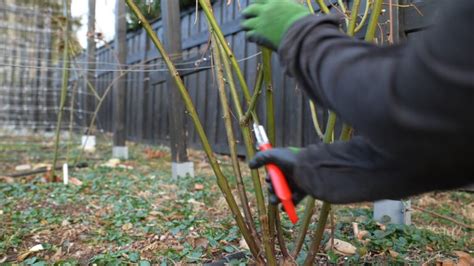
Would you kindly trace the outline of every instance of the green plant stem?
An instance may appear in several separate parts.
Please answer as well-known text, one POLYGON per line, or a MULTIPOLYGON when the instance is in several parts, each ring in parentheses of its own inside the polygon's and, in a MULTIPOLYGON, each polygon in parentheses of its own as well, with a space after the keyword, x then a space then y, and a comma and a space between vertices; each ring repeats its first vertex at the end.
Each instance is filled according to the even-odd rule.
POLYGON ((339 139, 343 141, 345 141, 349 140, 352 134, 353 128, 349 125, 345 123, 344 123, 342 127, 341 132, 339 139))
POLYGON ((253 220, 245 187, 243 181, 240 166, 238 159, 237 150, 236 139, 233 131, 231 118, 229 105, 227 95, 225 89, 224 73, 220 56, 219 47, 218 49, 219 44, 216 40, 215 35, 212 34, 212 50, 215 68, 215 71, 220 99, 223 112, 223 116, 228 142, 231 158, 233 171, 236 178, 240 201, 241 203, 246 221, 249 227, 253 226, 255 228, 254 224, 248 222, 253 220))
POLYGON ((276 208, 275 215, 275 227, 277 230, 277 237, 280 248, 281 253, 285 260, 292 259, 288 251, 283 233, 281 229, 282 229, 280 214, 278 211, 278 210, 277 206, 272 206, 276 208))
POLYGON ((337 117, 335 113, 331 111, 329 113, 328 122, 327 122, 325 134, 322 142, 328 144, 332 142, 332 139, 336 122, 337 117))
MULTIPOLYGON (((72 136, 73 132, 74 111, 74 107, 76 92, 77 94, 78 85, 77 81, 74 81, 72 88, 72 93, 70 103, 70 107, 69 126, 69 130, 68 132, 69 136, 72 136)), ((66 156, 66 162, 69 162, 70 160, 70 147, 73 142, 71 138, 69 142, 68 141, 66 156)))
POLYGON ((318 252, 320 243, 322 239, 325 227, 331 207, 331 203, 323 202, 323 204, 320 213, 319 219, 317 225, 317 229, 314 234, 312 243, 308 252, 307 256, 303 265, 308 266, 310 266, 314 264, 314 260, 317 253, 318 252))
POLYGON ((268 228, 270 239, 270 243, 273 249, 274 254, 275 252, 275 229, 277 225, 276 220, 278 216, 279 218, 278 211, 278 207, 269 203, 268 204, 267 212, 268 220, 268 228))
POLYGON ((375 0, 374 6, 372 10, 371 17, 367 30, 365 37, 366 42, 373 42, 375 37, 375 33, 377 26, 382 7, 383 1, 384 0, 375 0))
POLYGON ((367 19, 369 13, 370 7, 370 0, 366 0, 366 4, 365 8, 364 13, 361 20, 355 29, 355 32, 359 32, 363 27, 367 19))
MULTIPOLYGON (((318 117, 317 110, 315 103, 310 99, 309 102, 310 109, 312 121, 318 137, 323 138, 323 134, 321 128, 318 117)), ((306 2, 308 3, 308 7, 311 13, 313 14, 315 13, 314 9, 311 4, 311 1, 309 0, 306 2)), ((328 12, 330 11, 328 10, 327 10, 328 12)))
POLYGON ((342 13, 343 13, 345 24, 346 22, 346 26, 348 26, 349 22, 348 18, 347 17, 347 9, 343 1, 341 0, 337 0, 337 1, 342 13))
POLYGON ((69 16, 70 18, 69 11, 68 2, 64 0, 65 6, 65 10, 66 16, 64 30, 64 43, 63 60, 62 79, 62 83, 60 101, 60 105, 57 120, 55 135, 55 141, 54 156, 51 171, 51 177, 54 178, 55 176, 55 167, 58 159, 60 136, 60 132, 63 114, 67 96, 67 91, 69 75, 69 68, 70 64, 68 51, 69 35, 69 16))
POLYGON ((303 216, 302 223, 300 226, 300 232, 297 237, 295 243, 295 247, 293 251, 293 257, 297 257, 304 243, 305 238, 310 224, 312 215, 314 214, 315 200, 314 198, 310 197, 308 197, 305 204, 305 212, 303 216))
POLYGON ((325 14, 329 14, 330 12, 330 11, 327 6, 324 2, 324 0, 316 0, 316 1, 319 6, 321 11, 325 14))
POLYGON ((312 5, 311 0, 306 0, 306 1, 308 8, 309 9, 311 13, 315 13, 315 11, 312 5))
POLYGON ((242 89, 247 104, 249 104, 251 99, 249 88, 246 82, 242 72, 233 52, 226 41, 222 31, 219 26, 216 20, 212 11, 212 7, 209 0, 199 0, 199 3, 203 10, 207 18, 210 25, 224 49, 225 53, 229 59, 234 70, 236 74, 242 89))
POLYGON ((265 104, 266 102, 266 129, 268 137, 270 142, 274 145, 276 144, 275 116, 274 109, 273 84, 272 65, 271 61, 272 51, 267 48, 262 48, 263 71, 264 75, 264 81, 266 90, 265 91, 266 99, 265 104))
POLYGON ((224 47, 220 44, 220 50, 223 57, 222 59, 229 87, 234 106, 235 109, 239 120, 243 117, 243 113, 241 105, 239 96, 237 92, 237 88, 236 87, 234 78, 232 74, 232 69, 228 60, 225 53, 224 47))
POLYGON ((257 77, 255 86, 252 97, 250 103, 246 112, 240 120, 240 124, 245 125, 247 125, 249 121, 252 116, 255 116, 255 111, 256 105, 261 94, 261 90, 263 81, 263 69, 260 65, 257 69, 257 77))
MULTIPOLYGON (((272 145, 276 145, 275 113, 274 110, 273 84, 272 65, 272 52, 270 49, 262 47, 262 54, 263 68, 265 88, 265 94, 266 98, 265 102, 266 106, 266 129, 269 140, 272 145)), ((274 232, 274 228, 276 231, 276 233, 280 247, 281 252, 284 258, 289 258, 289 253, 286 246, 280 221, 280 217, 277 206, 270 205, 269 210, 269 224, 270 234, 273 240, 274 232)))
MULTIPOLYGON (((266 263, 273 263, 275 257, 273 252, 273 248, 271 244, 271 240, 268 223, 268 215, 266 212, 265 204, 262 187, 258 171, 256 170, 251 170, 251 175, 255 191, 257 203, 257 208, 263 233, 263 242, 266 255, 271 260, 266 263)), ((232 98, 238 119, 241 120, 243 116, 242 108, 240 102, 240 100, 233 77, 231 68, 222 45, 220 45, 222 59, 232 98)), ((247 158, 252 158, 255 154, 254 146, 252 140, 251 132, 248 126, 240 124, 246 150, 247 158)))
POLYGON ((321 129, 321 127, 319 121, 317 112, 317 108, 315 104, 312 100, 309 100, 310 109, 313 125, 319 138, 322 139, 324 135, 321 129))
MULTIPOLYGON (((305 205, 305 211, 300 229, 300 231, 295 243, 295 249, 292 256, 296 257, 301 250, 311 219, 314 210, 315 202, 313 198, 309 197, 305 205)), ((336 121, 336 115, 334 112, 330 112, 326 126, 326 129, 323 140, 323 143, 331 143, 336 121)), ((322 212, 321 212, 319 216, 319 220, 327 220, 327 217, 323 217, 324 215, 328 215, 322 212)), ((312 246, 315 246, 314 241, 317 241, 318 238, 321 238, 316 234, 314 235, 318 237, 313 238, 313 242, 312 246)), ((318 227, 316 232, 323 232, 319 227, 319 222, 318 227)))
MULTIPOLYGON (((263 241, 265 252, 268 257, 274 258, 273 252, 273 248, 271 245, 270 235, 268 223, 268 215, 266 212, 265 204, 262 187, 258 171, 256 170, 251 170, 252 181, 254 186, 257 203, 257 208, 263 233, 263 241)), ((240 120, 243 116, 242 108, 240 103, 240 99, 236 87, 228 57, 226 55, 223 45, 219 45, 220 48, 222 59, 228 82, 230 91, 238 119, 240 120)), ((254 146, 252 140, 251 132, 248 126, 240 125, 243 137, 247 155, 247 158, 252 158, 255 154, 254 146)))
POLYGON ((210 164, 217 178, 217 183, 223 194, 228 205, 243 236, 249 247, 250 251, 257 261, 262 262, 259 252, 259 249, 255 241, 249 231, 233 195, 225 176, 222 172, 205 133, 189 94, 176 68, 170 59, 159 39, 149 23, 136 5, 133 0, 125 0, 130 9, 142 23, 143 27, 163 58, 170 72, 174 79, 183 99, 186 108, 195 126, 205 152, 208 158, 210 164))
MULTIPOLYGON (((271 58, 271 50, 263 47, 262 46, 263 73, 262 71, 265 82, 266 92, 266 99, 265 103, 266 113, 266 129, 269 139, 270 143, 274 144, 275 135, 274 120, 273 104, 272 85, 271 58)), ((269 203, 268 207, 269 227, 269 233, 272 247, 273 247, 275 251, 275 232, 277 229, 277 234, 281 232, 280 228, 276 229, 279 225, 277 221, 279 218, 278 207, 269 203)), ((285 250, 282 250, 283 257, 286 257, 285 250)), ((281 243, 280 238, 279 239, 280 248, 282 246, 281 243)), ((280 237, 278 234, 277 237, 280 237)))
MULTIPOLYGON (((95 110, 92 116, 91 121, 87 129, 87 132, 91 133, 101 107, 110 91, 112 90, 114 85, 124 76, 128 74, 128 70, 134 69, 133 65, 131 68, 127 69, 127 71, 125 71, 121 70, 118 76, 113 79, 109 85, 105 88, 104 92, 97 103, 96 109, 95 110)), ((82 158, 84 151, 84 145, 81 149, 79 154, 75 159, 73 165, 77 164, 82 158)))
MULTIPOLYGON (((254 186, 257 203, 257 208, 263 234, 263 244, 267 259, 271 259, 266 263, 276 263, 272 245, 271 244, 271 240, 268 223, 268 215, 266 212, 265 204, 262 187, 258 171, 253 169, 251 172, 252 181, 254 186)), ((226 75, 234 105, 239 121, 242 119, 243 115, 242 108, 240 104, 239 96, 237 93, 236 86, 233 77, 231 68, 222 45, 220 46, 221 50, 224 68, 226 71, 226 75)), ((254 146, 252 140, 251 132, 249 126, 240 124, 246 150, 247 158, 253 158, 255 154, 254 146)))
POLYGON ((342 0, 337 0, 339 7, 340 5, 341 11, 342 11, 344 15, 346 15, 347 9, 345 5, 342 0))
POLYGON ((351 14, 347 31, 347 34, 350 36, 354 36, 356 24, 358 16, 358 12, 360 8, 360 6, 361 0, 354 0, 351 11, 351 14))

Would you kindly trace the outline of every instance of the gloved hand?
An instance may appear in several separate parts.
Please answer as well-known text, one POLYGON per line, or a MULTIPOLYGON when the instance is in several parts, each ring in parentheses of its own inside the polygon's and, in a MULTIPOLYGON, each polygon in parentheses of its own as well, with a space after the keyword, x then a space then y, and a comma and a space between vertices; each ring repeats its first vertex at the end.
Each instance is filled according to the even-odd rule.
POLYGON ((276 51, 277 50, 284 35, 293 23, 299 19, 310 14, 309 10, 304 6, 292 0, 258 0, 242 11, 244 19, 241 25, 244 30, 247 31, 246 36, 249 41, 254 42, 260 45, 265 46, 276 51))
MULTIPOLYGON (((296 206, 307 194, 297 184, 296 180, 294 176, 294 168, 296 164, 297 160, 297 155, 301 150, 297 148, 291 147, 289 148, 274 148, 270 150, 259 152, 255 155, 253 159, 249 161, 249 167, 252 169, 256 169, 266 165, 267 164, 273 164, 279 167, 285 176, 291 191, 292 195, 293 202, 296 206)), ((280 201, 277 196, 276 196, 269 176, 267 176, 266 180, 268 184, 269 196, 269 200, 271 204, 277 205, 280 201)))

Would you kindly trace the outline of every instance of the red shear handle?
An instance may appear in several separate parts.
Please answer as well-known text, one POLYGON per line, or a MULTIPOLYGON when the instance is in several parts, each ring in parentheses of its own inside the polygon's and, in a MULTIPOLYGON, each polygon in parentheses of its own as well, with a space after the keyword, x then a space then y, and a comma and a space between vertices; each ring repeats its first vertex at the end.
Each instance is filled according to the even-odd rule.
POLYGON ((294 225, 298 220, 298 219, 292 199, 292 194, 287 182, 282 172, 276 165, 272 164, 267 164, 266 168, 269 175, 276 195, 282 203, 283 207, 289 218, 294 225))
POLYGON ((292 200, 292 195, 291 191, 283 174, 279 168, 276 165, 272 164, 267 164, 266 167, 268 173, 271 179, 272 184, 275 192, 279 199, 283 201, 286 200, 292 200))
MULTIPOLYGON (((267 164, 266 166, 267 172, 269 175, 276 195, 280 200, 286 213, 287 213, 290 220, 294 225, 298 221, 298 217, 295 210, 295 207, 292 200, 292 193, 289 187, 285 177, 281 170, 277 166, 273 164, 267 164)), ((271 143, 264 143, 258 148, 262 151, 272 149, 271 143)))

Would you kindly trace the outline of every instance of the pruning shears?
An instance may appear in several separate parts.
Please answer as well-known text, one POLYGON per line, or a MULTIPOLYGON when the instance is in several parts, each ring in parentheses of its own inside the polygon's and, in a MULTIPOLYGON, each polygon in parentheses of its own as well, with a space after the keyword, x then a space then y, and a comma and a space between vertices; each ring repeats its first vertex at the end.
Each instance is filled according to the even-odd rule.
MULTIPOLYGON (((276 195, 282 203, 283 208, 287 214, 291 222, 294 224, 298 221, 298 217, 295 210, 295 207, 292 200, 292 193, 285 177, 281 170, 274 164, 268 164, 265 166, 269 176, 274 189, 276 195)), ((268 139, 267 135, 263 126, 255 123, 254 122, 253 126, 259 151, 264 151, 272 149, 272 146, 268 139)))

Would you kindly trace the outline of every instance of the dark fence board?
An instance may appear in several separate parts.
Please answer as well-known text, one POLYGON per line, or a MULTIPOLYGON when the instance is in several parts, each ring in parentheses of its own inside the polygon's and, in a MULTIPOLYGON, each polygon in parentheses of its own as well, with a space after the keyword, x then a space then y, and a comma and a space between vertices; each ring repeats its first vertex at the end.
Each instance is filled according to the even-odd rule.
POLYGON ((403 26, 403 30, 408 33, 411 32, 423 30, 433 24, 433 23, 439 15, 440 10, 440 6, 446 4, 449 0, 426 0, 422 1, 418 0, 403 0, 403 5, 408 7, 403 7, 401 18, 403 26))
MULTIPOLYGON (((177 61, 172 57, 177 65, 206 132, 215 151, 221 153, 228 153, 228 148, 222 109, 220 105, 217 85, 211 69, 211 60, 200 60, 210 56, 209 44, 209 34, 205 14, 200 10, 197 15, 194 10, 183 11, 181 16, 182 22, 181 26, 183 53, 181 61, 177 61)), ((158 69, 153 72, 133 72, 128 74, 127 91, 127 139, 148 143, 163 144, 169 143, 169 131, 168 108, 168 87, 165 81, 167 73, 165 64, 150 67, 139 66, 138 70, 158 69)), ((272 64, 274 86, 273 90, 274 98, 277 146, 302 146, 319 141, 312 123, 308 99, 292 79, 284 74, 275 55, 272 64)), ((233 48, 237 59, 249 58, 239 63, 252 92, 255 82, 257 65, 261 56, 247 58, 259 52, 257 45, 245 42, 245 35, 240 29, 240 10, 237 1, 233 1, 228 5, 222 0, 214 2, 214 13, 228 41, 233 48)), ((399 4, 412 6, 400 8, 401 34, 409 39, 416 38, 420 31, 431 25, 437 15, 438 1, 434 0, 417 1, 413 0, 404 0, 399 4)), ((143 30, 139 30, 127 34, 128 53, 127 64, 144 64, 153 65, 162 62, 161 56, 151 43, 143 30)), ((96 85, 99 95, 103 94, 112 81, 113 73, 109 70, 114 67, 101 62, 114 63, 113 44, 97 49, 97 56, 96 85)), ((98 128, 105 131, 113 132, 113 91, 111 91, 105 100, 98 116, 98 128)), ((190 147, 200 147, 200 141, 189 115, 186 120, 188 127, 187 137, 190 147)), ((227 91, 231 107, 233 127, 237 135, 239 152, 244 155, 244 149, 234 106, 227 91)), ((264 124, 266 115, 263 102, 266 93, 264 89, 257 110, 262 123, 264 124)), ((323 128, 328 116, 327 111, 318 107, 318 115, 320 123, 323 128)), ((162 23, 159 19, 151 25, 160 38, 163 39, 162 23)), ((248 4, 249 0, 240 1, 242 9, 248 4)), ((246 109, 245 100, 242 95, 241 101, 246 109)), ((239 92, 241 86, 235 76, 239 92)), ((85 103, 81 100, 78 105, 85 103)))

